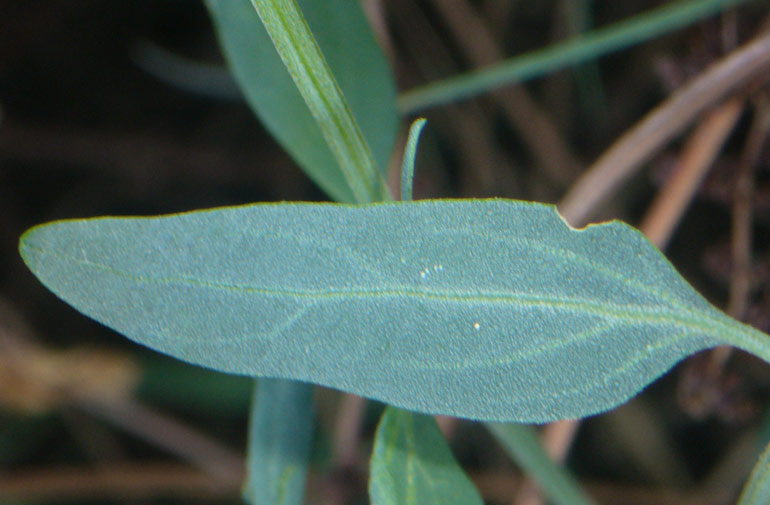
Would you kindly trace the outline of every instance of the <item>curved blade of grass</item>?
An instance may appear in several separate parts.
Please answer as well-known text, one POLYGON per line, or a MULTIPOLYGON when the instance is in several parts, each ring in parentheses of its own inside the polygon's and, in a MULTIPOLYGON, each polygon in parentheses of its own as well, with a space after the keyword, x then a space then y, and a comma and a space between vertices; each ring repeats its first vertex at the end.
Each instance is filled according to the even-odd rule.
POLYGON ((307 384, 284 380, 260 379, 254 393, 254 410, 250 426, 247 480, 243 491, 244 499, 249 503, 261 505, 302 505, 304 501, 305 482, 312 444, 313 422, 314 416, 312 390, 307 384))
POLYGON ((371 462, 371 475, 369 483, 369 492, 372 505, 399 505, 408 504, 431 505, 483 505, 483 501, 473 484, 454 458, 434 418, 430 416, 413 413, 392 407, 387 407, 377 428, 371 462))
POLYGON ((230 373, 294 379, 329 386, 417 411, 484 420, 538 422, 589 415, 609 409, 629 398, 681 359, 703 348, 728 343, 770 360, 768 336, 725 315, 702 299, 639 232, 619 222, 590 226, 582 231, 569 228, 551 206, 510 200, 429 200, 356 206, 333 204, 258 204, 152 218, 107 218, 58 222, 33 228, 22 237, 20 251, 28 266, 47 287, 77 309, 141 343, 184 360, 230 373))
POLYGON ((378 170, 368 145, 361 132, 334 77, 323 56, 295 0, 251 0, 277 51, 324 137, 357 202, 373 202, 389 198, 383 176, 378 170))
POLYGON ((418 143, 420 135, 426 123, 426 119, 420 118, 413 122, 410 128, 406 145, 402 164, 401 187, 401 201, 411 201, 413 194, 413 185, 414 169, 418 143))
POLYGON ((526 474, 536 481, 542 491, 554 505, 597 505, 583 491, 578 483, 567 470, 555 463, 544 450, 542 445, 533 427, 519 424, 508 424, 490 423, 486 426, 510 456, 526 474))
MULTIPOLYGON (((249 104, 269 130, 313 180, 334 199, 351 203, 357 201, 314 118, 277 52, 250 0, 206 0, 224 54, 235 77, 249 104)), ((344 0, 300 0, 299 4, 337 82, 371 150, 380 172, 385 171, 393 149, 399 120, 395 102, 395 84, 386 59, 372 36, 365 18, 358 4, 344 0)))
POLYGON ((491 66, 427 84, 401 94, 398 101, 402 114, 411 114, 430 107, 478 95, 497 87, 521 82, 619 50, 681 28, 715 14, 727 8, 736 6, 750 0, 690 0, 672 3, 603 28, 588 32, 581 36, 515 57, 510 58, 491 66))

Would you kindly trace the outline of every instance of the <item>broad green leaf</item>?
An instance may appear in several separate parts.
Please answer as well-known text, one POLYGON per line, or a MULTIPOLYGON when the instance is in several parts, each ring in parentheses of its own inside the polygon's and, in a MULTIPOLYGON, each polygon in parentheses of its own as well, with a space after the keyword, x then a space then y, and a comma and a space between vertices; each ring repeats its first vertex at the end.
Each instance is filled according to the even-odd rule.
POLYGON ((186 361, 231 373, 292 379, 325 385, 417 411, 483 420, 537 422, 596 414, 625 401, 684 357, 705 348, 726 342, 770 360, 768 336, 723 314, 701 298, 639 232, 619 221, 575 230, 567 226, 552 206, 509 200, 428 200, 355 206, 299 203, 259 204, 151 218, 105 218, 56 222, 31 229, 21 238, 20 251, 28 266, 47 287, 79 310, 136 341, 186 361))
POLYGON ((258 505, 302 505, 304 501, 305 480, 312 447, 314 416, 312 386, 299 382, 271 379, 259 379, 255 391, 250 423, 247 480, 243 493, 246 503, 258 505))
MULTIPOLYGON (((214 21, 223 51, 235 76, 249 103, 269 130, 315 182, 335 199, 350 203, 356 200, 321 132, 249 0, 205 0, 214 21)), ((373 38, 359 5, 354 0, 300 0, 299 4, 326 59, 369 146, 380 171, 385 170, 395 142, 398 118, 395 102, 395 84, 386 60, 373 38)))
POLYGON ((433 417, 409 412, 392 407, 388 407, 382 417, 376 432, 371 462, 371 474, 369 484, 369 491, 372 505, 483 505, 483 501, 473 484, 457 463, 433 417))
POLYGON ((508 453, 527 475, 536 481, 542 491, 554 505, 595 505, 594 501, 587 497, 578 484, 568 471, 554 462, 545 451, 534 429, 530 426, 518 424, 507 424, 491 423, 486 426, 508 453))

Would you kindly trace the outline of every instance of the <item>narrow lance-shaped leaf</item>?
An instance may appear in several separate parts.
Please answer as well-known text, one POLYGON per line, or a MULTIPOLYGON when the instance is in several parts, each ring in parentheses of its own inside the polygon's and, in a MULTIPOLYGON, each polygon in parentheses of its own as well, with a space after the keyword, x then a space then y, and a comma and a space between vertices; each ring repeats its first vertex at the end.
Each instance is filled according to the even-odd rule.
POLYGON ((319 47, 298 5, 296 0, 252 0, 261 20, 290 75, 310 111, 350 188, 356 201, 360 203, 379 201, 389 197, 383 176, 378 170, 367 142, 350 110, 346 100, 319 47))
MULTIPOLYGON (((320 130, 275 48, 250 0, 205 0, 215 25, 222 50, 237 81, 247 100, 267 128, 315 182, 334 199, 352 203, 356 201, 320 130)), ((384 173, 394 146, 399 118, 397 113, 395 83, 386 59, 373 37, 359 4, 348 0, 299 0, 298 3, 371 150, 379 170, 384 173)))
POLYGON ((312 444, 314 412, 312 397, 313 391, 307 384, 286 380, 260 379, 256 388, 249 434, 249 446, 247 480, 243 494, 248 503, 259 505, 303 505, 305 482, 312 444))
POLYGON ((401 505, 405 504, 434 505, 483 505, 483 501, 473 484, 455 460, 433 417, 409 412, 389 406, 382 417, 376 433, 371 462, 371 472, 369 491, 372 505, 401 505))
POLYGON ((728 343, 770 360, 767 336, 724 315, 699 296, 639 232, 618 221, 578 230, 568 227, 551 206, 508 200, 438 200, 358 206, 294 203, 248 205, 153 218, 107 218, 58 222, 34 228, 23 235, 20 247, 26 263, 48 288, 79 310, 145 345, 190 362, 232 373, 295 379, 329 386, 418 411, 485 420, 537 422, 578 417, 604 411, 628 399, 678 361, 703 348, 728 343))

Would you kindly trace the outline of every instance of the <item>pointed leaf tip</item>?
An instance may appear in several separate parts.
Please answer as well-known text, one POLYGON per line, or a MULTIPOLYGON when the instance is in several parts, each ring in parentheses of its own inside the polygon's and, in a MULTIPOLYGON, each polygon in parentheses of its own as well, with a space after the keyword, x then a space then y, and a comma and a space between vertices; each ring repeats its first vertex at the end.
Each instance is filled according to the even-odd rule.
POLYGON ((700 349, 728 342, 748 349, 766 336, 728 318, 701 298, 640 233, 617 221, 575 232, 564 225, 551 206, 500 199, 494 200, 439 200, 357 206, 306 203, 259 204, 151 218, 108 218, 54 223, 31 230, 22 238, 22 253, 31 269, 53 292, 84 313, 143 344, 189 362, 232 373, 293 379, 321 384, 419 411, 485 420, 537 422, 591 415, 623 402, 684 357, 700 349))

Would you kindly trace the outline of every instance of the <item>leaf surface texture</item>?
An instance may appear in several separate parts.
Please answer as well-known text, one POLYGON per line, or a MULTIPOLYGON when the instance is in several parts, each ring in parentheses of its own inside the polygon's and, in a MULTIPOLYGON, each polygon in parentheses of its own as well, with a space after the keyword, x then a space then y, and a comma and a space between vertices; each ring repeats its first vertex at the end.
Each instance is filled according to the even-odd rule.
POLYGON ((34 228, 22 237, 21 252, 28 265, 46 286, 77 309, 142 344, 184 360, 230 373, 293 379, 329 386, 418 411, 484 420, 538 422, 589 415, 619 405, 688 354, 725 342, 753 349, 766 336, 725 316, 697 294, 639 232, 619 221, 573 231, 550 206, 509 200, 437 200, 357 206, 301 203, 259 204, 151 218, 105 218, 58 222, 34 228))

